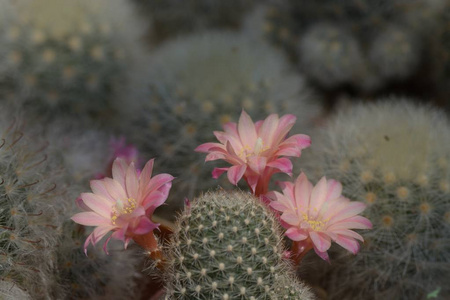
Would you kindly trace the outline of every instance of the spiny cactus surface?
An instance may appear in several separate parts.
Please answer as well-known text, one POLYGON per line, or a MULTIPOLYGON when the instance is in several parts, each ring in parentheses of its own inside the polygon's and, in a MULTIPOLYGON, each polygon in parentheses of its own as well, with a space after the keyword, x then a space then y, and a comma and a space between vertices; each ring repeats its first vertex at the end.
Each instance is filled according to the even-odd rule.
POLYGON ((2 106, 0 126, 0 259, 1 263, 0 274, 1 280, 17 286, 37 299, 46 298, 53 293, 56 273, 55 264, 55 248, 59 240, 59 231, 65 211, 66 199, 63 187, 57 177, 60 171, 56 168, 49 168, 48 158, 45 153, 45 142, 30 139, 34 135, 25 131, 19 117, 15 119, 9 114, 11 111, 2 106))
POLYGON ((275 282, 276 275, 287 270, 286 264, 282 261, 282 236, 276 218, 254 196, 240 191, 230 192, 218 191, 220 192, 210 192, 194 200, 191 207, 178 218, 176 231, 167 249, 169 256, 165 280, 169 296, 174 299, 270 299, 270 293, 275 282))
POLYGON ((343 183, 345 196, 369 204, 363 215, 373 222, 373 230, 364 233, 365 243, 356 257, 341 253, 333 254, 333 263, 324 280, 330 299, 364 298, 377 299, 420 299, 440 286, 442 298, 450 295, 446 282, 450 275, 450 140, 450 123, 446 117, 434 109, 394 99, 372 105, 360 105, 339 114, 313 138, 312 157, 307 160, 311 170, 335 178, 343 183))
POLYGON ((106 1, 68 1, 42 0, 38 1, 20 0, 18 1, 3 1, 0 5, 0 39, 2 46, 0 61, 2 65, 0 69, 0 92, 8 102, 21 106, 29 107, 31 111, 38 115, 44 114, 50 117, 60 114, 108 118, 116 109, 114 105, 119 89, 126 82, 127 70, 131 68, 134 53, 130 45, 134 45, 135 50, 139 48, 136 36, 141 32, 135 21, 129 17, 130 8, 122 0, 106 1))

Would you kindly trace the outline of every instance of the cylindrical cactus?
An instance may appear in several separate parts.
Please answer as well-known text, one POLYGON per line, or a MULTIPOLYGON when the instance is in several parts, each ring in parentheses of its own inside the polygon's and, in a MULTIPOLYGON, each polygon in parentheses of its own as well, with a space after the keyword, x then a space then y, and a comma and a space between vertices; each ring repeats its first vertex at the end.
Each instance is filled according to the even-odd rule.
POLYGON ((316 299, 312 292, 311 292, 309 287, 306 286, 303 282, 299 281, 296 277, 291 274, 278 274, 276 281, 271 291, 271 295, 272 299, 277 300, 285 300, 283 299, 292 300, 311 300, 316 299))
POLYGON ((364 233, 365 242, 360 253, 354 257, 339 252, 332 254, 333 262, 323 278, 330 299, 421 299, 439 287, 444 298, 450 295, 447 282, 450 275, 450 257, 449 253, 450 225, 450 124, 446 117, 434 109, 398 100, 354 107, 337 115, 325 128, 312 137, 314 141, 310 157, 306 158, 311 170, 317 172, 319 176, 326 174, 342 182, 344 187, 343 194, 347 197, 367 203, 368 207, 362 214, 373 222, 373 230, 364 233))
POLYGON ((0 52, 0 93, 12 103, 20 107, 27 107, 37 115, 45 115, 51 117, 61 114, 108 118, 116 109, 114 101, 124 83, 139 49, 137 40, 141 31, 134 18, 130 16, 130 6, 122 0, 106 1, 90 1, 20 0, 18 1, 3 1, 0 5, 0 39, 2 46, 0 52))
POLYGON ((181 200, 185 197, 192 197, 200 191, 215 187, 218 183, 210 177, 212 168, 205 168, 203 157, 193 151, 199 145, 214 139, 213 130, 220 130, 222 124, 238 118, 243 108, 256 120, 263 120, 270 113, 286 114, 291 113, 297 116, 296 128, 302 128, 300 132, 305 132, 305 127, 318 111, 317 104, 308 103, 302 77, 290 72, 290 68, 279 52, 264 43, 248 40, 246 36, 227 32, 211 32, 180 38, 163 45, 153 54, 153 62, 149 67, 150 75, 145 78, 151 86, 136 104, 138 110, 131 115, 137 118, 136 125, 139 130, 133 129, 136 143, 145 151, 158 158, 160 169, 177 177, 177 187, 168 202, 173 203, 172 198, 181 200))
POLYGON ((173 299, 269 299, 278 275, 290 271, 283 259, 282 233, 275 217, 258 199, 250 194, 239 191, 228 192, 227 191, 209 192, 194 200, 191 205, 178 219, 176 225, 176 230, 166 250, 168 255, 165 279, 168 295, 173 299))

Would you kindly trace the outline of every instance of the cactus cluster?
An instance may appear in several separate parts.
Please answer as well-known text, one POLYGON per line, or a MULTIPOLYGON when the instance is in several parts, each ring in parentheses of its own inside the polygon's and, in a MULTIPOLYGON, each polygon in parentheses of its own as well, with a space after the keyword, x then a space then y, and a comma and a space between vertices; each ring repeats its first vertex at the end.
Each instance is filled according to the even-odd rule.
POLYGON ((54 285, 57 271, 55 263, 56 257, 55 248, 59 242, 59 232, 62 221, 65 215, 66 196, 62 185, 58 178, 60 170, 56 168, 49 168, 48 158, 45 152, 45 143, 37 141, 31 139, 32 133, 24 131, 22 122, 19 117, 15 119, 8 115, 8 111, 3 105, 0 128, 0 252, 0 259, 1 263, 0 274, 1 281, 15 285, 20 289, 36 298, 49 298, 58 287, 54 285))
POLYGON ((413 76, 423 58, 421 48, 425 42, 419 31, 419 27, 414 28, 411 23, 413 19, 417 23, 411 16, 424 9, 425 2, 421 1, 411 3, 401 0, 392 1, 380 0, 362 1, 356 0, 332 1, 325 0, 321 1, 273 1, 267 17, 267 22, 265 26, 266 35, 277 44, 281 44, 295 61, 299 61, 304 68, 305 74, 311 77, 319 87, 327 89, 350 85, 364 91, 371 91, 379 89, 389 84, 390 80, 399 81, 406 80, 413 76), (330 72, 333 76, 328 76, 330 72))
MULTIPOLYGON (((278 278, 283 272, 290 272, 289 267, 283 258, 282 236, 278 222, 275 217, 255 196, 239 191, 228 192, 222 191, 207 193, 193 201, 191 206, 178 218, 175 232, 166 250, 168 254, 167 267, 165 274, 168 297, 174 299, 272 299, 274 288, 279 283, 278 278)), ((300 286, 291 288, 298 294, 306 297, 294 299, 312 299, 307 289, 300 286)))
POLYGON ((450 275, 450 140, 450 121, 438 111, 429 107, 416 105, 396 99, 375 104, 356 106, 337 115, 328 125, 313 136, 312 155, 306 159, 312 171, 318 172, 317 176, 325 174, 342 182, 344 187, 343 193, 346 197, 367 203, 368 207, 363 214, 373 223, 373 230, 364 233, 365 243, 356 258, 340 252, 332 254, 333 262, 322 279, 330 299, 358 298, 373 299, 422 299, 428 293, 440 288, 442 297, 448 297, 450 293, 446 282, 450 275))
POLYGON ((0 92, 4 99, 20 107, 26 107, 35 114, 51 117, 59 114, 84 116, 107 119, 117 110, 114 100, 123 86, 138 51, 129 46, 137 44, 137 37, 141 31, 134 20, 128 16, 130 9, 129 5, 122 0, 108 1, 68 1, 42 0, 38 1, 21 0, 17 1, 3 1, 0 5, 0 39, 2 47, 0 58, 0 92))
POLYGON ((238 116, 243 108, 256 120, 263 119, 270 113, 291 113, 298 116, 297 126, 304 128, 318 111, 315 103, 308 103, 306 99, 307 92, 303 86, 303 78, 291 72, 282 55, 264 43, 247 40, 246 36, 227 32, 211 32, 206 34, 201 34, 180 38, 162 45, 153 55, 154 62, 149 67, 151 74, 147 77, 151 86, 142 97, 141 102, 137 103, 138 110, 132 115, 136 116, 136 125, 141 130, 132 130, 136 133, 135 142, 145 151, 158 159, 161 170, 168 172, 178 178, 177 190, 171 193, 173 198, 181 200, 185 197, 193 197, 199 191, 214 187, 218 184, 210 176, 212 168, 203 167, 203 157, 193 151, 198 145, 214 139, 213 130, 220 130, 222 124, 230 121, 238 116))

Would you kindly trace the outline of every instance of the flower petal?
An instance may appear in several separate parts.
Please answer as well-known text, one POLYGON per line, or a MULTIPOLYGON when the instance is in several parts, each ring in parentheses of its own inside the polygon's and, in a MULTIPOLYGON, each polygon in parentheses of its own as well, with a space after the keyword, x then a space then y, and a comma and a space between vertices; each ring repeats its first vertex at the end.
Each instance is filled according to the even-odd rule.
POLYGON ((81 212, 83 213, 78 213, 74 215, 71 219, 75 222, 82 225, 89 226, 91 226, 110 225, 111 223, 110 219, 105 218, 94 212, 81 212))
POLYGON ((271 146, 269 147, 275 146, 273 143, 274 137, 276 130, 278 127, 279 118, 277 114, 270 114, 263 122, 260 127, 258 131, 258 135, 263 139, 264 145, 271 146))
POLYGON ((114 201, 115 202, 119 199, 123 201, 123 200, 128 199, 125 189, 125 185, 122 186, 119 182, 113 179, 107 177, 103 179, 103 182, 110 196, 114 201))
POLYGON ((224 172, 228 171, 229 168, 227 167, 225 168, 214 168, 212 172, 212 177, 215 179, 219 178, 224 172))
POLYGON ((138 177, 135 166, 133 161, 128 167, 125 179, 127 196, 133 199, 138 200, 139 194, 139 184, 138 177))
POLYGON ((325 252, 330 248, 331 244, 331 239, 325 233, 312 231, 309 233, 312 241, 319 252, 325 252))
POLYGON ((115 201, 115 200, 111 198, 111 196, 108 191, 105 185, 103 180, 91 180, 90 182, 90 186, 94 194, 100 195, 106 198, 113 204, 115 201))
POLYGON ((148 184, 151 179, 154 163, 154 159, 150 159, 145 165, 140 175, 139 176, 139 188, 141 191, 145 190, 145 188, 148 184))
POLYGON ((304 173, 301 173, 295 182, 295 186, 294 190, 296 203, 296 207, 297 207, 299 211, 306 213, 310 204, 310 200, 311 194, 313 187, 304 173))
POLYGON ((286 231, 285 235, 289 238, 294 241, 300 241, 306 239, 308 236, 306 232, 296 227, 291 227, 286 231))
POLYGON ((245 146, 243 147, 246 148, 253 149, 254 146, 257 138, 256 130, 253 122, 249 115, 248 115, 243 109, 239 119, 238 126, 238 131, 241 143, 245 146))
POLYGON ((271 167, 277 169, 283 173, 285 173, 289 175, 290 176, 292 176, 292 161, 286 158, 279 158, 267 164, 268 167, 271 167))
POLYGON ((282 220, 287 223, 293 226, 297 226, 299 225, 301 220, 299 218, 297 215, 297 214, 290 212, 286 212, 282 214, 281 219, 282 220))
POLYGON ((121 186, 125 187, 125 178, 128 166, 128 165, 124 159, 120 158, 116 158, 113 163, 112 172, 113 179, 117 181, 121 186))
POLYGON ((237 166, 233 166, 228 169, 227 175, 229 180, 233 185, 237 185, 237 184, 244 174, 246 170, 246 165, 239 165, 237 166))
POLYGON ((90 193, 82 193, 81 196, 83 203, 93 211, 99 215, 105 218, 110 218, 111 214, 112 206, 110 201, 104 197, 90 193))
POLYGON ((336 243, 354 254, 355 254, 359 251, 360 247, 359 243, 355 240, 353 238, 340 235, 339 235, 337 239, 335 241, 336 243))
POLYGON ((317 215, 326 199, 327 193, 327 181, 325 177, 322 177, 320 181, 316 184, 312 190, 311 195, 310 201, 309 216, 313 218, 315 218, 317 215))
POLYGON ((141 217, 143 218, 140 218, 139 222, 136 227, 132 229, 132 232, 137 235, 141 235, 146 234, 157 228, 160 225, 154 223, 146 217, 141 217))

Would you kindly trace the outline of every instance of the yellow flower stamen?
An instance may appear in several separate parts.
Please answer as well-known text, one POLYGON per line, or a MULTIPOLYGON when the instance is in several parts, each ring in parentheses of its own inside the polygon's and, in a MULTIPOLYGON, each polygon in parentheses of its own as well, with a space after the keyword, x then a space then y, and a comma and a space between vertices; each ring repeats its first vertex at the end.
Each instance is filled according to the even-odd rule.
POLYGON ((129 214, 133 212, 136 208, 137 204, 136 200, 132 198, 128 198, 126 202, 122 201, 123 200, 118 199, 115 206, 113 206, 112 211, 112 215, 111 220, 113 225, 115 225, 118 217, 125 214, 129 214))

